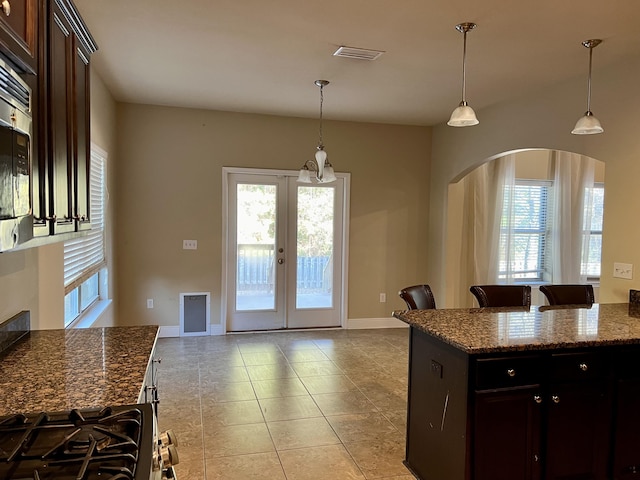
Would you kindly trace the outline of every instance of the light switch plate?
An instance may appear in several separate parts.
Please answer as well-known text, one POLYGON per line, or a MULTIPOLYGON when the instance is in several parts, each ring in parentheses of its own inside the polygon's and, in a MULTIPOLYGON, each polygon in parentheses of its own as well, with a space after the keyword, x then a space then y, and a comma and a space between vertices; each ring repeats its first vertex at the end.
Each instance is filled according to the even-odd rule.
POLYGON ((625 263, 614 263, 613 277, 618 278, 629 279, 633 279, 633 265, 625 263))

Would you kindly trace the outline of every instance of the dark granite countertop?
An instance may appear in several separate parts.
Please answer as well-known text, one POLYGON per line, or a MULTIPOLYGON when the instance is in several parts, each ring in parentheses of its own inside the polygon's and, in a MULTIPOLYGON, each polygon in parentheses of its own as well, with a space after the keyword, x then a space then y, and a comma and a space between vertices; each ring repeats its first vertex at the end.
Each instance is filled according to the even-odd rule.
POLYGON ((23 412, 46 411, 62 411, 74 408, 85 408, 138 403, 146 371, 158 334, 158 326, 135 326, 100 328, 32 331, 3 353, 0 357, 0 415, 23 412))
POLYGON ((515 308, 478 308, 398 311, 392 313, 394 317, 469 354, 564 348, 575 348, 612 345, 640 344, 640 314, 636 313, 633 306, 626 304, 595 304, 589 308, 563 307, 552 308, 548 307, 515 308))

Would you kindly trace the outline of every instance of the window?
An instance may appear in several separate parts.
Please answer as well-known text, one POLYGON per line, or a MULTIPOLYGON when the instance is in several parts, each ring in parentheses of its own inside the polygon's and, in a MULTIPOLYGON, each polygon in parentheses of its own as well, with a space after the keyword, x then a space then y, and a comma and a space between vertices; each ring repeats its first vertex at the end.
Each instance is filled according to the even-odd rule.
POLYGON ((101 276, 105 274, 104 235, 105 201, 105 172, 106 154, 95 147, 92 147, 90 163, 90 202, 91 230, 88 234, 65 242, 64 247, 64 269, 65 303, 64 322, 66 328, 99 299, 101 276))
POLYGON ((597 282, 600 277, 602 242, 603 211, 604 203, 604 185, 601 183, 596 183, 593 189, 589 189, 586 193, 585 206, 586 204, 585 213, 584 224, 587 228, 585 230, 585 238, 583 243, 586 250, 583 254, 583 262, 581 268, 581 273, 586 276, 589 282, 597 282))
POLYGON ((501 221, 499 279, 505 280, 509 277, 516 281, 542 281, 544 275, 549 233, 549 199, 552 182, 541 182, 517 180, 515 184, 512 198, 508 186, 505 190, 505 200, 503 204, 503 212, 501 221), (507 199, 511 198, 512 202, 507 199))
MULTIPOLYGON (((511 191, 505 189, 501 223, 499 256, 499 280, 506 281, 511 278, 515 283, 524 282, 543 282, 549 279, 552 270, 551 253, 552 224, 551 211, 553 192, 553 182, 516 179, 510 204, 511 191)), ((589 282, 599 281, 602 244, 602 226, 604 199, 604 185, 600 183, 585 192, 584 225, 586 225, 583 236, 583 259, 581 270, 589 282)))

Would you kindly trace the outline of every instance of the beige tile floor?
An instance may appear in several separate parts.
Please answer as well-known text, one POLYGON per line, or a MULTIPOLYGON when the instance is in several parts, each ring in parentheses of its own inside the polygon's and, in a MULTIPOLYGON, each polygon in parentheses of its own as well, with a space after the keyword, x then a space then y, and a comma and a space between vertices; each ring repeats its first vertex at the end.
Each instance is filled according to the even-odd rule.
POLYGON ((162 359, 159 371, 159 423, 161 429, 172 428, 178 436, 180 464, 175 468, 179 480, 339 480, 362 479, 414 480, 403 463, 405 443, 408 342, 408 328, 366 330, 326 330, 240 334, 212 337, 163 338, 158 340, 158 354, 162 359))

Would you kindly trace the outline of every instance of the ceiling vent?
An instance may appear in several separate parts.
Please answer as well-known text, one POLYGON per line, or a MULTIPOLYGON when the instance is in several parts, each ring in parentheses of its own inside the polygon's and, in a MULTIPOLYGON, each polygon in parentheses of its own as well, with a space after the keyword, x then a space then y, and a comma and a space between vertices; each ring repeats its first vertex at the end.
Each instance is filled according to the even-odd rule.
POLYGON ((343 46, 340 46, 333 54, 333 56, 350 58, 355 59, 373 61, 380 57, 385 52, 381 51, 366 49, 343 46))

